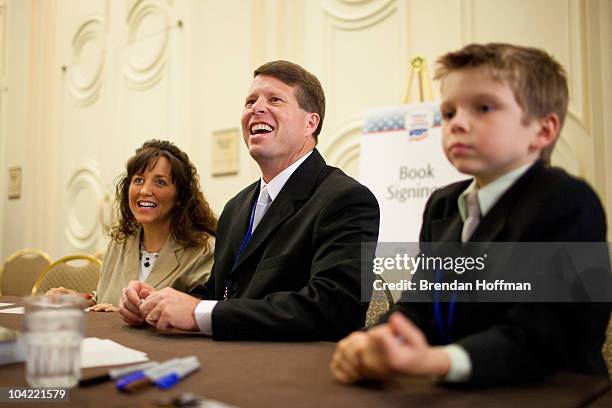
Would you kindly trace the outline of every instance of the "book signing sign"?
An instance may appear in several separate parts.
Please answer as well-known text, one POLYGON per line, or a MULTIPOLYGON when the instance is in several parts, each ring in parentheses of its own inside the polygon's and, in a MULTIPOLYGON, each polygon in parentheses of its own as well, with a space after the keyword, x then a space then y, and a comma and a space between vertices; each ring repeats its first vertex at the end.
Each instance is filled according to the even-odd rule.
POLYGON ((443 153, 441 119, 438 102, 421 102, 410 104, 372 109, 366 112, 364 120, 360 161, 360 178, 362 183, 369 187, 376 197, 380 206, 381 215, 379 242, 418 242, 424 208, 429 197, 433 191, 452 182, 469 178, 456 170, 448 161, 443 153))

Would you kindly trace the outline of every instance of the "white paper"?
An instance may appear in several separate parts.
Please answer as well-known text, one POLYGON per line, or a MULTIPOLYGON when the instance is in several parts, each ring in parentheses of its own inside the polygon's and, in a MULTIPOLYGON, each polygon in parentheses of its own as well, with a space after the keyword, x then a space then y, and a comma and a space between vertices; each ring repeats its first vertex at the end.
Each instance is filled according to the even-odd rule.
POLYGON ((2 307, 11 306, 15 304, 13 303, 0 303, 0 307, 2 307))
POLYGON ((93 367, 117 365, 148 361, 149 359, 146 353, 130 348, 124 346, 109 339, 89 338, 85 338, 81 345, 81 368, 89 368, 93 367))
POLYGON ((23 307, 18 307, 14 308, 4 309, 0 310, 0 313, 15 314, 24 314, 25 310, 25 308, 23 307))

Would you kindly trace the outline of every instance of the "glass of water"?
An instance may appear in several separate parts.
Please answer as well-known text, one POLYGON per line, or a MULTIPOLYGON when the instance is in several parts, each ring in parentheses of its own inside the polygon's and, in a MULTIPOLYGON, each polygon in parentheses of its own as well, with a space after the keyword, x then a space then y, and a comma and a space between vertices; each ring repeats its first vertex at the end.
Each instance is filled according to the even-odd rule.
POLYGON ((25 304, 24 334, 26 357, 26 381, 32 387, 44 387, 67 388, 77 385, 80 375, 80 347, 84 332, 84 310, 86 303, 81 297, 74 295, 58 295, 54 296, 37 296, 26 299, 25 304))

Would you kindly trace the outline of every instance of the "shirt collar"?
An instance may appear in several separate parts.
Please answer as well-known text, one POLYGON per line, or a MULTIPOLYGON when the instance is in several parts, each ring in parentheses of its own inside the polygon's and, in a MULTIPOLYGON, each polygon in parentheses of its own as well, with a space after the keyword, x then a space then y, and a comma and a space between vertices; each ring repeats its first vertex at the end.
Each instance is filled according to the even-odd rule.
POLYGON ((529 163, 509 172, 483 187, 479 189, 477 187, 475 179, 472 182, 460 195, 458 199, 458 204, 460 215, 463 221, 465 221, 467 217, 467 196, 471 191, 478 189, 478 195, 477 196, 480 208, 481 217, 484 217, 500 198, 510 187, 518 179, 533 165, 533 163, 529 163))
POLYGON ((274 201, 288 180, 298 167, 312 154, 312 150, 299 159, 273 178, 269 183, 265 183, 263 177, 261 178, 260 185, 260 193, 262 188, 267 185, 267 190, 272 202, 274 201))

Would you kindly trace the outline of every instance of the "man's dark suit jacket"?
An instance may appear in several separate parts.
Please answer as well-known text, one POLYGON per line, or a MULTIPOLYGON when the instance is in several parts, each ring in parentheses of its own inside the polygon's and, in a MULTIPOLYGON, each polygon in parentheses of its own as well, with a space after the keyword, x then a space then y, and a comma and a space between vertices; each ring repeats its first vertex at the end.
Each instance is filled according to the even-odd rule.
POLYGON ((364 325, 367 303, 361 302, 361 262, 364 257, 371 262, 374 253, 362 254, 361 242, 377 242, 379 223, 379 208, 376 199, 368 189, 338 169, 327 165, 316 149, 290 177, 258 225, 236 264, 236 257, 249 226, 251 212, 260 190, 259 182, 254 183, 239 193, 227 203, 219 219, 213 270, 209 281, 191 293, 202 298, 219 300, 212 312, 213 339, 220 340, 337 340, 364 325), (229 300, 223 301, 227 281, 232 282, 229 300))
MULTIPOLYGON (((541 377, 554 370, 564 370, 607 376, 606 367, 601 355, 601 348, 605 338, 605 330, 610 314, 610 305, 603 303, 459 303, 455 305, 452 330, 454 339, 469 353, 472 365, 472 374, 469 384, 477 386, 530 381, 541 377)), ((600 242, 606 240, 606 225, 605 214, 598 198, 586 183, 570 176, 561 169, 551 168, 538 161, 507 190, 481 221, 469 241, 476 242, 600 242)), ((433 193, 425 207, 420 242, 460 242, 463 223, 458 212, 458 197, 470 184, 471 180, 452 184, 433 193)), ((400 310, 421 328, 431 344, 442 344, 435 321, 432 303, 410 303, 409 296, 404 296, 394 310, 400 310)), ((444 303, 441 308, 447 320, 448 308, 444 303)))

